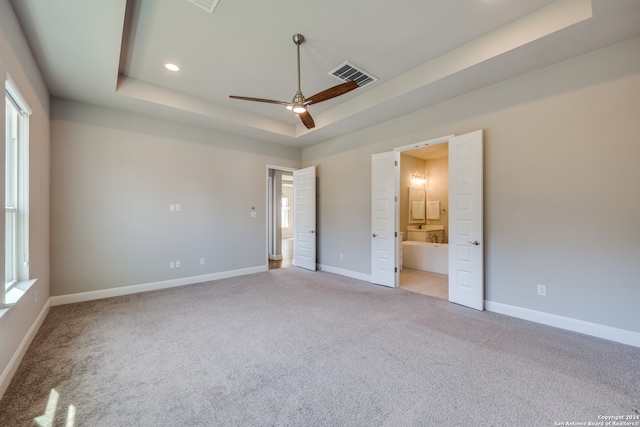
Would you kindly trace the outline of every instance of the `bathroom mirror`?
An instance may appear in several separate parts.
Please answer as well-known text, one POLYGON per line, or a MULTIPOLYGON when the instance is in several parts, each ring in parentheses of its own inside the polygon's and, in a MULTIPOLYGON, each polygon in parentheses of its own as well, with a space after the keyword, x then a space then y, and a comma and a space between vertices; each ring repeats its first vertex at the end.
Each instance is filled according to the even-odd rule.
POLYGON ((419 223, 421 224, 425 222, 426 194, 424 189, 413 188, 409 187, 409 223, 419 223))

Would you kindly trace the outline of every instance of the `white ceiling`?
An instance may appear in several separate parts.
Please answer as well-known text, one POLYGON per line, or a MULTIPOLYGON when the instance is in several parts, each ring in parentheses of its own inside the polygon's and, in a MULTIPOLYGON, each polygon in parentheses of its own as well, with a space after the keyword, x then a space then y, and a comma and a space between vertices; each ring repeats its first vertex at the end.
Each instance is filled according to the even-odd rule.
POLYGON ((212 14, 184 0, 120 0, 98 1, 74 0, 11 0, 50 90, 54 96, 146 114, 293 146, 304 147, 425 107, 499 81, 640 35, 640 1, 636 0, 322 0, 221 0, 212 14), (229 99, 233 95, 289 101, 297 90, 295 32, 307 38, 301 49, 302 90, 306 97, 341 83, 327 73, 346 60, 379 78, 378 82, 309 108, 317 127, 309 131, 284 106, 229 99), (167 71, 163 65, 171 60, 182 68, 177 74, 167 71))

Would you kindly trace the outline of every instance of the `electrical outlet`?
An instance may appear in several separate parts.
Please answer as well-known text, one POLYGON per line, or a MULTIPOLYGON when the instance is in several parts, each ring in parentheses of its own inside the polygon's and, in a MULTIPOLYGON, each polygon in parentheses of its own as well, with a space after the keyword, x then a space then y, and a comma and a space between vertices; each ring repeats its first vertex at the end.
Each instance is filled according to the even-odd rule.
POLYGON ((546 296, 547 294, 547 292, 546 285, 538 284, 537 287, 537 294, 540 296, 546 296))
POLYGON ((175 210, 176 212, 180 212, 181 210, 181 204, 176 204, 175 206, 175 210))
POLYGON ((205 265, 205 258, 200 258, 200 265, 205 265))
POLYGON ((340 260, 343 260, 344 258, 343 253, 340 253, 340 260))
POLYGON ((182 267, 181 266, 181 262, 180 261, 176 261, 175 263, 175 267, 178 268, 182 267))
POLYGON ((175 264, 172 260, 169 264, 169 268, 172 269, 176 268, 175 267, 175 264))

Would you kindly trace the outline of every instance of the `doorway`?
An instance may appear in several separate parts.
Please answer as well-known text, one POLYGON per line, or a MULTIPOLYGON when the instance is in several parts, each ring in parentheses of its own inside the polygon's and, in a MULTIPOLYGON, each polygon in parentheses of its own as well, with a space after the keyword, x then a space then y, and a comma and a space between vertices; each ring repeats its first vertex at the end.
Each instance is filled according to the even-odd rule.
POLYGON ((398 287, 410 291, 442 299, 448 300, 448 241, 449 226, 448 221, 449 198, 448 167, 448 140, 444 142, 406 150, 400 153, 399 206, 399 250, 400 254, 398 263, 399 273, 398 287), (415 241, 431 245, 430 246, 404 245, 402 241, 415 241), (434 260, 428 263, 422 262, 418 258, 422 253, 434 260), (403 248, 407 255, 403 257, 403 248))
POLYGON ((272 166, 268 168, 268 187, 267 191, 268 207, 268 244, 267 257, 269 270, 274 269, 290 267, 293 261, 293 232, 294 218, 293 199, 294 195, 293 174, 293 169, 272 166))

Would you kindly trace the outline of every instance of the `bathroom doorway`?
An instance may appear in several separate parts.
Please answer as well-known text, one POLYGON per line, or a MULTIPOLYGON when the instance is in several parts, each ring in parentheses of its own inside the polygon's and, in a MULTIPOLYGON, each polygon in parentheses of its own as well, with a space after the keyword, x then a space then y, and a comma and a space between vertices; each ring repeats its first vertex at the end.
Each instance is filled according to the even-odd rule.
POLYGON ((267 195, 268 204, 267 213, 268 228, 267 245, 267 260, 269 269, 274 269, 290 267, 292 265, 294 245, 293 244, 293 232, 294 218, 293 199, 294 195, 293 188, 293 173, 294 169, 271 166, 267 170, 268 175, 267 180, 268 184, 267 195))
MULTIPOLYGON (((371 283, 391 287, 399 287, 401 267, 407 268, 415 246, 419 246, 416 237, 409 242, 400 233, 411 231, 410 226, 403 230, 400 225, 401 163, 400 153, 419 148, 448 142, 448 207, 445 222, 448 226, 446 231, 446 268, 443 273, 448 273, 448 301, 479 310, 484 310, 484 249, 483 226, 483 130, 479 130, 459 135, 452 135, 397 148, 390 152, 372 154, 371 245, 371 283)), ((412 205, 412 209, 424 207, 426 213, 412 216, 421 222, 420 226, 413 229, 414 233, 433 232, 432 226, 426 223, 430 205, 425 193, 425 197, 417 201, 418 205, 412 205)), ((434 256, 416 256, 416 260, 428 264, 434 261, 434 256)), ((426 176, 404 177, 410 180, 414 178, 426 183, 426 176)), ((441 205, 434 211, 431 205, 433 215, 442 214, 441 205)), ((441 250, 436 256, 443 255, 441 250)), ((435 224, 433 227, 444 228, 435 224)), ((423 244, 428 247, 433 245, 423 244)))
POLYGON ((448 168, 448 140, 440 143, 407 150, 400 153, 400 176, 399 235, 402 240, 399 244, 399 287, 406 290, 442 299, 448 300, 448 257, 444 256, 448 250, 448 233, 449 229, 448 218, 449 199, 448 168), (440 265, 433 265, 434 261, 427 264, 420 260, 421 254, 429 251, 429 256, 437 261, 440 265), (416 241, 415 245, 403 245, 402 241, 416 241), (438 250, 442 256, 438 256, 438 250))

